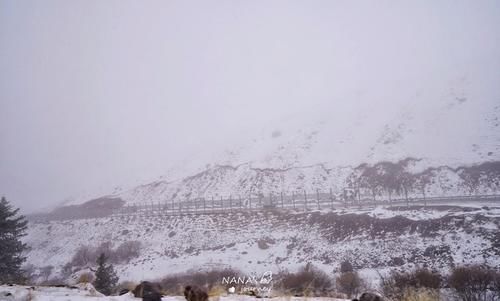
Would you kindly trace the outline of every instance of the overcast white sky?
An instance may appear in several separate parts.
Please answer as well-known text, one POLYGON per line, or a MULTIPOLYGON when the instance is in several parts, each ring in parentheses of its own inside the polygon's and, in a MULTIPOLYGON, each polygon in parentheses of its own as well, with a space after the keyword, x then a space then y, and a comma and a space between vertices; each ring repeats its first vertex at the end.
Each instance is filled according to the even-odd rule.
MULTIPOLYGON (((490 80, 497 81, 500 49, 500 1, 157 1, 0 1, 0 193, 27 212, 90 191, 110 191, 117 185, 127 185, 156 178, 181 159, 206 149, 231 148, 231 139, 244 129, 256 128, 272 120, 303 111, 330 110, 347 105, 345 96, 354 91, 414 87, 424 88, 448 76, 487 74, 490 80)), ((380 106, 390 105, 395 99, 380 100, 380 106)))

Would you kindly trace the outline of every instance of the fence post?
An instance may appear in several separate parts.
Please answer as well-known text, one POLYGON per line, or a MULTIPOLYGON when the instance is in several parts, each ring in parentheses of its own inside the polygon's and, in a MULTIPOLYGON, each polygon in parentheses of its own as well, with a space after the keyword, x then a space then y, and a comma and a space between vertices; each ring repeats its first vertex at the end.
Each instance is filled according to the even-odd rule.
POLYGON ((334 204, 333 197, 332 188, 330 188, 329 191, 331 204, 331 208, 334 209, 334 204))
POLYGON ((307 193, 304 189, 304 207, 306 211, 308 210, 307 205, 307 193))
POLYGON ((320 204, 319 193, 319 189, 317 189, 316 194, 317 198, 317 202, 318 210, 320 210, 320 204))

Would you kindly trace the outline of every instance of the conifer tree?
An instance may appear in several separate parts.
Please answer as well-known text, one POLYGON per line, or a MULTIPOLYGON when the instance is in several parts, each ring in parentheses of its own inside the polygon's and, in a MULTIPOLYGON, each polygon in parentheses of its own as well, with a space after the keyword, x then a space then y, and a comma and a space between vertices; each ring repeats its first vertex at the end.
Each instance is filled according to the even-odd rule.
POLYGON ((97 263, 98 267, 95 273, 95 278, 94 285, 95 289, 105 295, 111 295, 118 281, 118 277, 116 273, 112 264, 107 264, 108 258, 102 252, 97 259, 97 263))
POLYGON ((22 236, 26 235, 27 223, 28 223, 24 216, 18 215, 19 209, 13 209, 9 202, 3 196, 0 201, 0 283, 13 283, 23 281, 23 274, 21 266, 26 259, 22 254, 27 248, 26 244, 22 243, 20 239, 22 236))

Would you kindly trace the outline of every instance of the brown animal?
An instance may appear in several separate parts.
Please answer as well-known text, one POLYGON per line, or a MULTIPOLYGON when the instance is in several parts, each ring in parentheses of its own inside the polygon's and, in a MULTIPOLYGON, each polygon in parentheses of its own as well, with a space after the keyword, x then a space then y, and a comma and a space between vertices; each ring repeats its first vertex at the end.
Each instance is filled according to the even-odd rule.
POLYGON ((161 288, 159 284, 146 281, 143 281, 132 291, 135 297, 144 299, 142 300, 145 301, 161 301, 162 294, 161 293, 161 288))
POLYGON ((208 301, 208 295, 205 291, 198 287, 194 286, 186 286, 184 291, 184 295, 187 301, 208 301))
POLYGON ((360 297, 359 299, 353 299, 353 301, 383 301, 383 299, 379 296, 375 294, 371 293, 363 293, 360 297))

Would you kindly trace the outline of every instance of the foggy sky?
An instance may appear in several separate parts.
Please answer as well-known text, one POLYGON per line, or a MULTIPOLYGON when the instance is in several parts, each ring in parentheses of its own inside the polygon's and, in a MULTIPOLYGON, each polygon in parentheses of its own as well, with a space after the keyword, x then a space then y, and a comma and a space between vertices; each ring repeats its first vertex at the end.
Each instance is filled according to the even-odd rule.
POLYGON ((259 128, 268 122, 301 112, 332 111, 359 101, 348 97, 358 91, 385 96, 371 99, 381 107, 409 100, 391 97, 392 91, 440 85, 461 76, 483 76, 488 80, 500 82, 500 1, 83 1, 10 1, 0 0, 0 193, 27 212, 93 191, 111 192, 114 186, 125 186, 155 179, 180 160, 202 152, 231 147, 231 140, 243 131, 259 128))

